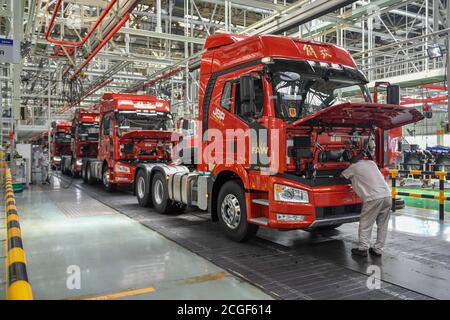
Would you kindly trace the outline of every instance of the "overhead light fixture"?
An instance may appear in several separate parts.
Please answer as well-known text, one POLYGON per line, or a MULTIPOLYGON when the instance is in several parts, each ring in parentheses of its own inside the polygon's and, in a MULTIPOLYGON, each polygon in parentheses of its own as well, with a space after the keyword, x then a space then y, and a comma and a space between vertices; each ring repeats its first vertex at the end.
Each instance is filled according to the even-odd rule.
POLYGON ((427 50, 428 55, 430 59, 436 59, 442 57, 443 57, 444 53, 442 48, 438 45, 436 45, 429 47, 427 50))

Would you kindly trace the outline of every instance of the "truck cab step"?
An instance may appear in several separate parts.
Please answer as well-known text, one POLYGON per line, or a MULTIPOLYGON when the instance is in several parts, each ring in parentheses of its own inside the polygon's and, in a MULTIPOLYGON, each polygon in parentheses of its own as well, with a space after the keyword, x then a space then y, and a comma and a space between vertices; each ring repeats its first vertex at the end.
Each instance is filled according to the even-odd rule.
POLYGON ((268 218, 263 217, 259 217, 257 218, 253 218, 248 221, 255 224, 267 226, 268 224, 268 218))
POLYGON ((265 206, 269 206, 269 201, 266 199, 253 199, 252 202, 253 203, 265 206))

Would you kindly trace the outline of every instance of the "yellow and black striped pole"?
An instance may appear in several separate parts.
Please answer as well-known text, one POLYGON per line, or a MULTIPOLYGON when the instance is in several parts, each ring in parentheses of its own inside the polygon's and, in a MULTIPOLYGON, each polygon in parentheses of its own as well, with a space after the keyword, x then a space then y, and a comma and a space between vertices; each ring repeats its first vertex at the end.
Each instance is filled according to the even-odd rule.
POLYGON ((450 201, 450 197, 445 197, 445 181, 446 177, 450 175, 450 173, 441 171, 435 171, 407 170, 399 170, 393 169, 388 171, 390 172, 392 183, 392 189, 391 193, 393 201, 392 204, 392 211, 396 212, 395 211, 395 199, 397 195, 404 196, 420 198, 429 199, 439 200, 439 220, 443 221, 445 213, 444 208, 445 201, 450 201), (428 175, 435 176, 439 178, 439 195, 422 194, 405 192, 398 192, 396 186, 396 179, 399 174, 422 175, 428 175))
POLYGON ((396 180, 398 172, 398 170, 392 169, 394 170, 389 170, 389 172, 391 175, 391 181, 392 185, 391 188, 392 206, 391 210, 394 212, 396 211, 396 198, 397 194, 396 185, 396 180))
POLYGON ((12 176, 9 168, 7 168, 5 172, 5 212, 6 236, 7 242, 6 251, 7 294, 6 295, 8 300, 31 300, 33 299, 31 286, 28 281, 28 277, 26 267, 26 258, 22 240, 18 214, 12 185, 12 176))

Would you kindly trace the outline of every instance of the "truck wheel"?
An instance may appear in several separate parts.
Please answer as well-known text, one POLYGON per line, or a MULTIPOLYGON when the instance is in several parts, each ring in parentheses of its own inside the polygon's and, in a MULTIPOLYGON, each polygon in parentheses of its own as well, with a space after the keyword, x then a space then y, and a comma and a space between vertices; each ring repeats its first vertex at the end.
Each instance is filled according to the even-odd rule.
POLYGON ((252 238, 258 230, 259 226, 248 223, 246 210, 245 195, 243 188, 237 181, 228 181, 220 189, 218 197, 218 206, 217 208, 219 224, 227 237, 237 242, 245 242, 252 238))
POLYGON ((93 176, 92 175, 90 163, 87 163, 86 166, 86 179, 88 184, 91 185, 95 183, 95 180, 93 176))
POLYGON ((116 190, 117 186, 116 184, 110 182, 108 178, 108 169, 106 166, 104 169, 103 167, 102 178, 103 184, 105 189, 109 192, 112 192, 116 190))
POLYGON ((84 165, 83 167, 82 165, 81 172, 82 179, 84 183, 88 183, 87 175, 87 171, 86 169, 87 165, 84 165))
POLYGON ((80 174, 80 173, 75 170, 75 168, 76 164, 74 163, 72 163, 71 166, 71 174, 73 178, 79 178, 80 174))
POLYGON ((149 190, 149 184, 146 178, 146 174, 145 174, 144 170, 139 170, 137 175, 136 177, 135 186, 136 194, 138 201, 139 205, 142 207, 150 207, 151 205, 151 198, 149 190))
POLYGON ((152 201, 154 209, 159 213, 163 214, 167 214, 173 212, 176 207, 176 205, 169 199, 168 194, 167 178, 160 172, 156 172, 152 180, 152 201))

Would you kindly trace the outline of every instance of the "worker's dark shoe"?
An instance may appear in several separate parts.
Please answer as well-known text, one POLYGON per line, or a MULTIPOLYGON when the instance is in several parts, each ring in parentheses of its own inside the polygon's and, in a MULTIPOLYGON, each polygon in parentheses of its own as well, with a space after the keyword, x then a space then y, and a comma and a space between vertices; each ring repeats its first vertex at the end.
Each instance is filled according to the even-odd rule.
POLYGON ((367 250, 361 250, 358 248, 352 248, 351 251, 352 255, 355 255, 363 257, 367 257, 368 255, 367 250))
POLYGON ((377 250, 373 248, 370 248, 369 251, 370 254, 376 257, 380 257, 382 256, 382 252, 377 250))

